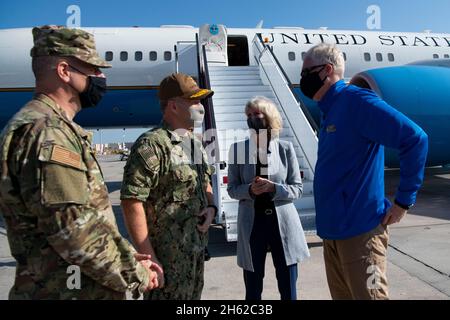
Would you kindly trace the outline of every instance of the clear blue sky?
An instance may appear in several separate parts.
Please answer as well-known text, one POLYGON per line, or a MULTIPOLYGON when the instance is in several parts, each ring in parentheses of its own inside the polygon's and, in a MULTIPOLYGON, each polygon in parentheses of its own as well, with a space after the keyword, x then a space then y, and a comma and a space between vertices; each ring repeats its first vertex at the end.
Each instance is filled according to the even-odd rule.
POLYGON ((422 31, 427 28, 437 32, 449 32, 448 14, 450 10, 450 0, 416 0, 412 1, 402 0, 316 0, 310 1, 296 0, 261 0, 257 1, 237 0, 210 1, 202 0, 167 0, 163 1, 147 0, 128 0, 124 1, 88 0, 77 1, 73 0, 0 0, 0 28, 23 27, 45 24, 65 24, 68 16, 66 12, 67 7, 72 4, 80 6, 82 12, 81 19, 82 26, 158 26, 162 24, 187 24, 197 26, 206 23, 221 23, 231 27, 253 27, 263 18, 266 27, 281 26, 301 26, 307 28, 326 26, 330 28, 355 29, 365 29, 367 17, 366 10, 369 5, 375 4, 381 8, 382 29, 386 31, 422 31))
MULTIPOLYGON (((207 23, 219 23, 231 27, 254 27, 260 20, 264 20, 264 27, 285 26, 300 26, 306 28, 317 28, 323 26, 333 29, 367 29, 367 20, 369 15, 366 11, 369 5, 378 5, 381 11, 381 31, 422 31, 427 29, 436 32, 450 33, 449 13, 450 9, 450 0, 416 0, 412 1, 402 0, 314 0, 310 1, 296 0, 261 0, 257 1, 237 0, 210 1, 202 0, 127 0, 123 1, 89 0, 76 1, 72 0, 0 0, 0 28, 29 27, 46 24, 54 24, 65 25, 69 16, 66 12, 69 5, 78 5, 81 10, 81 26, 106 27, 114 26, 123 27, 132 26, 157 27, 163 24, 185 24, 197 26, 207 23)), ((121 142, 123 138, 123 130, 109 131, 103 133, 103 142, 121 142)), ((126 130, 125 141, 131 141, 143 130, 126 130)), ((99 135, 95 133, 95 141, 99 142, 99 135)))

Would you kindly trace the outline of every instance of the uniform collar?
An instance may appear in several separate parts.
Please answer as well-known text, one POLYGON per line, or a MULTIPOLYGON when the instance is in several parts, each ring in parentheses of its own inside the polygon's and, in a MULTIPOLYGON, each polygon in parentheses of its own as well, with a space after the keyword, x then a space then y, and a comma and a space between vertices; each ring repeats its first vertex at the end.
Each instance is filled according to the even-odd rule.
POLYGON ((329 112, 333 104, 334 98, 347 86, 344 80, 339 80, 339 81, 332 85, 326 93, 318 103, 318 106, 323 113, 326 114, 329 112))
POLYGON ((38 100, 45 104, 49 107, 67 123, 74 127, 83 138, 88 140, 91 144, 93 134, 85 130, 77 124, 68 118, 68 117, 65 111, 52 99, 48 96, 42 93, 38 93, 34 95, 33 99, 38 100))
MULTIPOLYGON (((169 135, 171 139, 172 143, 180 143, 184 141, 182 140, 187 138, 182 136, 181 136, 174 130, 171 127, 167 122, 163 120, 160 125, 162 129, 166 130, 169 135)), ((188 131, 188 134, 189 138, 192 138, 192 134, 188 131)))

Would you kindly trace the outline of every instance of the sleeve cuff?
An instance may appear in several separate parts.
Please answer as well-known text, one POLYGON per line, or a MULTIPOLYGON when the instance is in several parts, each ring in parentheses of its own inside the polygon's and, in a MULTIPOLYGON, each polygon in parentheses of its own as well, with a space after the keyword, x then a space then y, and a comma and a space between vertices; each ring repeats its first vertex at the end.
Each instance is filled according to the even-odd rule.
POLYGON ((130 199, 139 201, 145 203, 147 201, 148 197, 138 195, 130 194, 121 194, 120 199, 121 200, 125 200, 130 199))
POLYGON ((284 190, 283 189, 281 185, 277 183, 274 183, 275 187, 275 192, 273 194, 272 200, 277 200, 284 190))
POLYGON ((251 190, 251 184, 249 184, 248 187, 248 194, 251 199, 255 199, 256 197, 257 196, 253 194, 251 190))
POLYGON ((409 206, 415 204, 417 192, 412 193, 408 192, 402 192, 398 191, 396 194, 395 199, 400 203, 406 206, 409 206))
POLYGON ((147 271, 144 266, 141 265, 141 263, 137 262, 138 264, 136 270, 137 275, 140 280, 141 281, 135 284, 130 284, 129 287, 132 293, 133 299, 137 299, 146 291, 149 281, 149 275, 147 271))

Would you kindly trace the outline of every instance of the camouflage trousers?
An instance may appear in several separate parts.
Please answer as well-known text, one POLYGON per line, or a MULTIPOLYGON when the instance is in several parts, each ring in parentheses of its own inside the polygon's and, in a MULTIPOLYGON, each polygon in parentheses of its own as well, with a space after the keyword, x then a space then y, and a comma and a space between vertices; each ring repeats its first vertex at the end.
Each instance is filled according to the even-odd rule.
POLYGON ((66 268, 56 269, 44 279, 34 279, 29 275, 30 273, 27 267, 17 266, 15 282, 9 293, 8 300, 123 300, 127 297, 124 292, 117 292, 101 285, 90 278, 82 274, 79 288, 69 289, 67 285, 67 277, 66 268))
POLYGON ((165 284, 164 288, 153 290, 144 294, 144 299, 151 300, 200 300, 204 282, 204 251, 198 252, 191 252, 188 254, 178 254, 169 261, 161 261, 164 269, 165 277, 165 284))

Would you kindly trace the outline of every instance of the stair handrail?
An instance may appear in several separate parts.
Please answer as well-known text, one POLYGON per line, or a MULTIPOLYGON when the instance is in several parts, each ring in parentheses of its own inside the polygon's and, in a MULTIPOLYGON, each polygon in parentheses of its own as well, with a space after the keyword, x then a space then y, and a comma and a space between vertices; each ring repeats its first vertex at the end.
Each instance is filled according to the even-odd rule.
POLYGON ((280 63, 275 56, 269 45, 264 42, 260 33, 257 33, 254 38, 252 44, 254 58, 274 92, 277 101, 286 116, 286 121, 289 122, 291 129, 303 153, 311 171, 314 174, 317 157, 317 130, 314 125, 315 123, 303 103, 297 99, 295 95, 292 91, 292 87, 288 78, 280 63), (283 102, 281 90, 284 90, 283 96, 290 100, 289 103, 297 106, 296 110, 286 108, 283 102), (270 65, 275 68, 277 72, 270 74, 267 69, 268 65, 265 65, 261 58, 265 58, 270 61, 270 65), (303 116, 305 126, 295 126, 291 121, 292 118, 302 119, 303 116), (275 79, 279 81, 283 85, 277 85, 275 79), (311 144, 308 144, 308 141, 315 141, 311 144), (306 151, 305 145, 309 146, 306 151), (308 130, 301 129, 306 127, 308 130), (301 112, 296 114, 297 110, 301 112), (300 139, 305 137, 307 139, 300 139))
MULTIPOLYGON (((211 89, 210 79, 206 53, 206 48, 205 44, 200 44, 198 34, 196 34, 197 49, 198 55, 197 54, 198 64, 198 71, 199 79, 198 79, 200 87, 207 89, 211 89)), ((205 109, 204 132, 211 130, 216 130, 216 122, 214 112, 213 101, 211 96, 201 101, 205 109)), ((212 138, 211 143, 214 143, 214 148, 213 148, 215 160, 220 158, 220 151, 217 138, 215 133, 212 138)))
MULTIPOLYGON (((202 102, 205 109, 205 118, 203 128, 204 132, 213 132, 210 144, 213 143, 213 162, 216 171, 214 175, 215 179, 212 177, 211 183, 213 190, 215 204, 218 208, 222 208, 221 201, 221 196, 220 183, 218 180, 220 176, 218 172, 222 165, 220 162, 220 151, 217 133, 217 129, 212 96, 202 100, 202 102)), ((196 34, 197 54, 198 76, 198 81, 201 88, 211 89, 210 79, 206 53, 206 48, 205 44, 200 44, 198 33, 196 34)), ((216 223, 220 223, 222 216, 220 212, 216 217, 216 223)), ((205 141, 203 141, 204 146, 207 147, 205 141)))
POLYGON ((259 40, 261 44, 269 49, 272 56, 281 72, 282 72, 285 79, 288 84, 289 87, 293 93, 293 94, 297 99, 299 106, 302 110, 311 126, 316 133, 316 135, 319 131, 319 127, 311 114, 309 110, 304 104, 302 101, 293 90, 293 85, 283 67, 276 56, 273 51, 273 47, 267 44, 263 41, 261 33, 257 34, 259 40))

